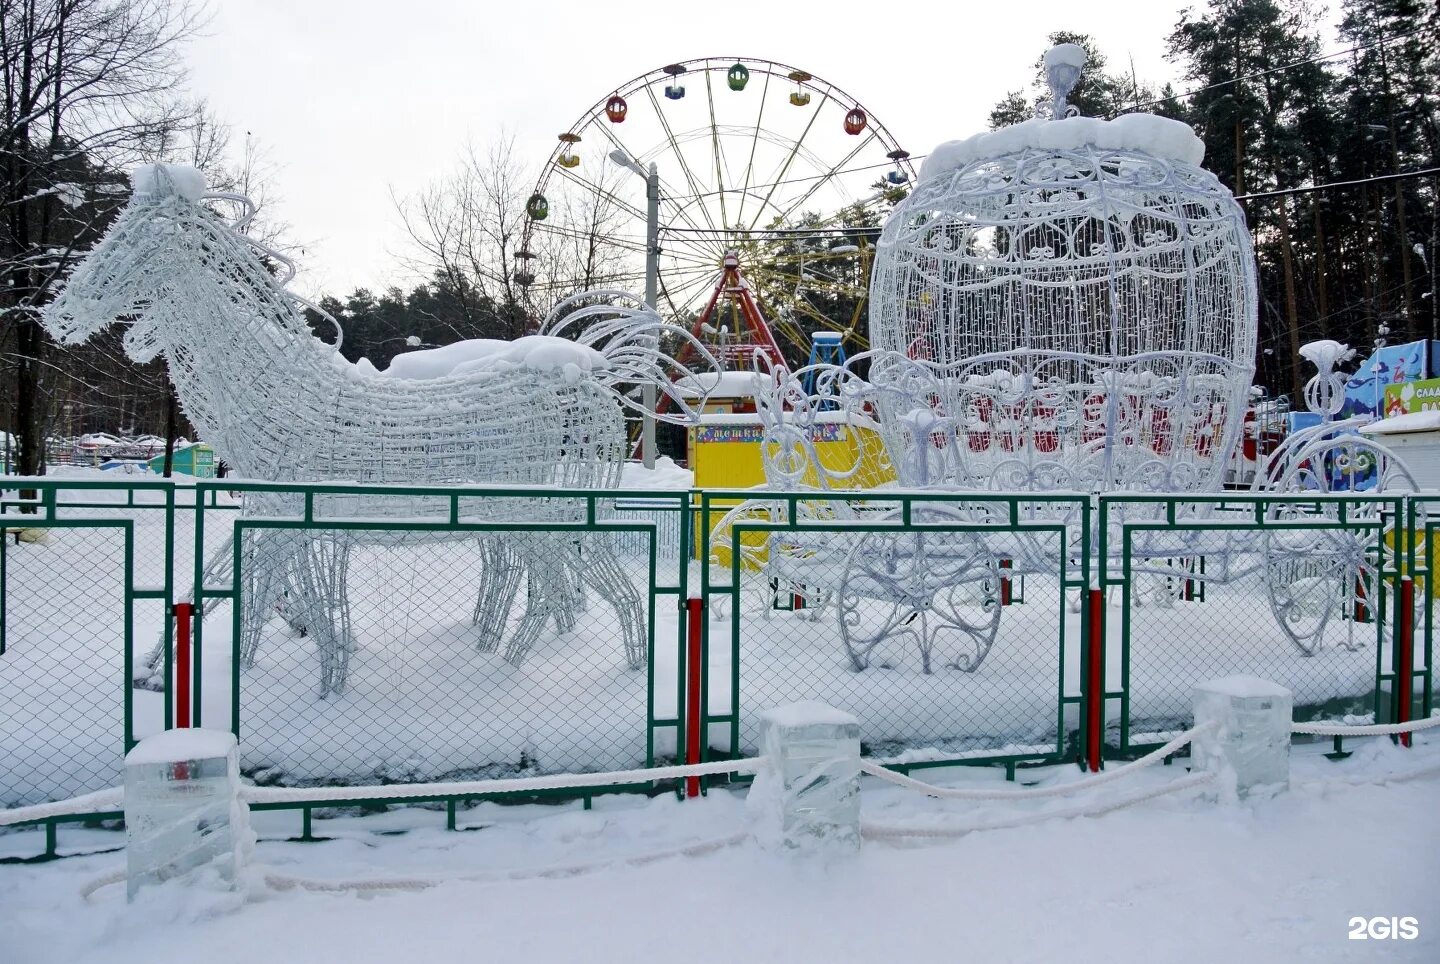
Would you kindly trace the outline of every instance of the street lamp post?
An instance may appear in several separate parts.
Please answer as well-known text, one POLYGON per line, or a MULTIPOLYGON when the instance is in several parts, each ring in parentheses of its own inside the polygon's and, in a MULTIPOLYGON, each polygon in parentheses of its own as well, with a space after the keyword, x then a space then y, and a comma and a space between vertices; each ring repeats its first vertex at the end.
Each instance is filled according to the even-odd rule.
MULTIPOLYGON (((659 193, 659 179, 656 165, 652 162, 647 170, 623 151, 617 149, 608 154, 611 161, 645 179, 647 204, 645 303, 652 311, 656 311, 658 292, 659 246, 658 241, 659 193)), ((646 382, 642 387, 643 412, 642 419, 641 454, 645 468, 654 468, 656 456, 656 420, 654 414, 657 403, 657 390, 655 384, 646 382)))

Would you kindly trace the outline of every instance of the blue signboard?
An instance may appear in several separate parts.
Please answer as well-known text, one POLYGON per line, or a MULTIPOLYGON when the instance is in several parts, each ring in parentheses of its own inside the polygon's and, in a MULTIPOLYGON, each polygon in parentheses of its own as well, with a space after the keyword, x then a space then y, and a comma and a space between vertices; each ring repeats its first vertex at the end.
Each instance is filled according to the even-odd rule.
POLYGON ((1379 349, 1346 382, 1344 406, 1338 416, 1342 418, 1365 414, 1381 416, 1386 386, 1426 378, 1430 375, 1428 361, 1428 341, 1422 340, 1401 345, 1389 346, 1379 349))

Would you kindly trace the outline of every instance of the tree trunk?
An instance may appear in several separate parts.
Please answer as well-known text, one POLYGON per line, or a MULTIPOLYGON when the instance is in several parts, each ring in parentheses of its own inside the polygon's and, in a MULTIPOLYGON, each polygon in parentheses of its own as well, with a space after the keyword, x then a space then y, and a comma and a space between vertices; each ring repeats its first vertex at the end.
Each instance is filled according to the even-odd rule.
POLYGON ((1278 218, 1285 296, 1285 307, 1291 354, 1290 366, 1293 395, 1292 407, 1297 407, 1303 398, 1304 374, 1301 369, 1300 349, 1301 345, 1293 261, 1293 249, 1288 218, 1288 205, 1282 196, 1279 203, 1278 218))
POLYGON ((1319 336, 1323 339, 1330 339, 1326 238, 1320 198, 1317 193, 1312 204, 1316 251, 1316 278, 1319 336))
POLYGON ((168 478, 172 477, 174 448, 177 435, 177 408, 174 390, 167 384, 166 421, 166 440, 163 467, 163 477, 168 478))
POLYGON ((44 441, 42 427, 40 396, 40 375, 44 342, 44 334, 37 320, 23 315, 21 311, 13 311, 12 317, 17 336, 17 357, 15 383, 15 433, 17 437, 16 470, 20 475, 32 476, 41 474, 44 460, 44 441))

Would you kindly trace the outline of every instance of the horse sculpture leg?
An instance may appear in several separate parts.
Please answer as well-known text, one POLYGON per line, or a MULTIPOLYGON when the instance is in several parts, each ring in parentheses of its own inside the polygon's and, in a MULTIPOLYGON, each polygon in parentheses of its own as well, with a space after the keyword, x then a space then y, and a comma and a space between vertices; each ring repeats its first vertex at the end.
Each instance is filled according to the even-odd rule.
POLYGON ((522 560, 507 543, 510 533, 497 533, 479 538, 481 562, 480 580, 471 622, 477 629, 476 650, 483 653, 495 652, 502 641, 511 611, 525 575, 525 567, 522 560))
POLYGON ((248 545, 242 545, 241 629, 240 662, 242 668, 250 668, 256 659, 264 627, 276 613, 277 604, 284 605, 286 618, 296 627, 298 614, 291 611, 288 599, 296 594, 291 586, 292 573, 302 546, 300 534, 289 529, 252 533, 248 545))
MULTIPOLYGON (((549 621, 554 617, 558 627, 567 625, 564 614, 570 611, 573 594, 573 582, 567 572, 563 541, 544 535, 516 535, 517 549, 527 560, 527 598, 525 611, 515 631, 506 643, 504 658, 513 665, 521 665, 549 621)), ((567 624, 573 625, 573 611, 567 624)))
POLYGON ((612 607, 621 632, 627 666, 633 670, 645 667, 648 655, 645 601, 620 563, 609 537, 599 535, 587 547, 580 561, 579 575, 583 584, 592 589, 612 607))
POLYGON ((322 698, 343 694, 348 678, 349 657, 354 647, 350 627, 347 580, 352 538, 344 533, 330 536, 308 538, 292 572, 292 581, 294 610, 290 618, 305 625, 315 646, 319 665, 318 695, 322 698))

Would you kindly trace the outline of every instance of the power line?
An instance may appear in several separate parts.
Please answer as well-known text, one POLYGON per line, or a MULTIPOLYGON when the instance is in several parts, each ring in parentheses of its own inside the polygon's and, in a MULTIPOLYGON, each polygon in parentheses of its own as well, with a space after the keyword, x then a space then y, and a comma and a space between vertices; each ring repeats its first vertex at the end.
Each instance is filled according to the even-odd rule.
POLYGON ((835 236, 844 236, 854 234, 877 235, 882 231, 881 226, 860 226, 850 227, 838 226, 836 227, 792 228, 667 228, 661 229, 668 234, 691 234, 731 236, 743 236, 748 239, 757 238, 830 235, 835 236))
POLYGON ((1183 93, 1131 105, 1109 116, 1113 117, 1143 108, 1166 103, 1171 100, 1181 100, 1188 99, 1200 93, 1302 66, 1336 58, 1406 38, 1422 31, 1425 27, 1416 27, 1410 31, 1375 40, 1364 44, 1358 44, 1346 49, 1286 64, 1212 84, 1183 93))
POLYGON ((1378 175, 1367 178, 1268 191, 1236 196, 1237 201, 1258 199, 1311 193, 1325 190, 1363 185, 1371 183, 1387 182, 1440 174, 1440 166, 1412 171, 1378 175))

